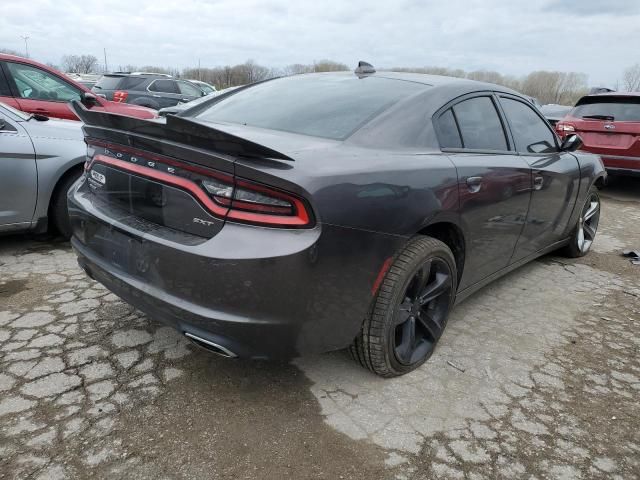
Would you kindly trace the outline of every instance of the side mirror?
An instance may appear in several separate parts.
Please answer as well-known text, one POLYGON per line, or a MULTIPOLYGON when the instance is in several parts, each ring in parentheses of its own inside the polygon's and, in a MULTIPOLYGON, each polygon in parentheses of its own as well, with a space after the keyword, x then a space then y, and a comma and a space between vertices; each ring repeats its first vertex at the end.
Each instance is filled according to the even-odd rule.
POLYGON ((80 98, 81 103, 86 107, 90 109, 91 108, 95 106, 99 106, 101 104, 100 103, 97 98, 93 93, 87 92, 82 92, 80 98))
POLYGON ((567 152, 571 152, 575 151, 579 149, 583 146, 583 142, 581 138, 576 134, 571 134, 566 136, 562 142, 560 149, 567 152))
POLYGON ((6 122, 2 119, 0 117, 0 130, 3 130, 5 128, 6 124, 6 122))

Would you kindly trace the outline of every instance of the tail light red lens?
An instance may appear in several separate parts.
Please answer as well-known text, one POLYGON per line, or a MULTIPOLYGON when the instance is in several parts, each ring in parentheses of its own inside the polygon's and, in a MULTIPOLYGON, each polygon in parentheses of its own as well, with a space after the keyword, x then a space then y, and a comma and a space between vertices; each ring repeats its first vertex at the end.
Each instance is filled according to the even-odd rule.
POLYGON ((220 179, 216 178, 203 180, 202 185, 217 204, 230 208, 226 218, 247 222, 266 225, 302 227, 310 225, 310 216, 303 201, 295 196, 269 187, 244 180, 237 179, 233 185, 220 179))
POLYGON ((90 169, 93 162, 98 162, 139 175, 147 177, 189 192, 198 202, 215 216, 244 223, 274 227, 307 228, 313 226, 313 219, 306 201, 294 194, 244 179, 234 178, 230 175, 194 166, 171 159, 127 147, 103 144, 97 141, 92 144, 106 147, 101 153, 94 155, 85 167, 90 169))
POLYGON ((128 96, 128 92, 126 91, 115 91, 113 95, 113 101, 122 103, 126 102, 126 100, 128 96))

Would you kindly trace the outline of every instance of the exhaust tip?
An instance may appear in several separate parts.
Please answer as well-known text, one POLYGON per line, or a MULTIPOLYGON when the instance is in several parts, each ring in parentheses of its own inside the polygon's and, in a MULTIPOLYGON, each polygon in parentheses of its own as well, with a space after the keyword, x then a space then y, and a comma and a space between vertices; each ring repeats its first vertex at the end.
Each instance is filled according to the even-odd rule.
POLYGON ((200 347, 210 352, 223 357, 228 358, 236 358, 238 355, 223 346, 206 339, 200 337, 195 335, 188 332, 184 332, 185 336, 190 339, 191 342, 200 347))

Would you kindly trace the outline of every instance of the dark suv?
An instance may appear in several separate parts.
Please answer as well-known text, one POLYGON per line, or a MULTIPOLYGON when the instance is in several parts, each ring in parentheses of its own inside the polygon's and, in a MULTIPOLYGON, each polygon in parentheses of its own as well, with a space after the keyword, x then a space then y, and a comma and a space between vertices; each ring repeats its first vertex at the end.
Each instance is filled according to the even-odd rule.
POLYGON ((155 109, 174 106, 179 103, 185 103, 205 95, 202 90, 190 82, 173 78, 165 75, 133 73, 113 73, 103 75, 92 89, 94 93, 104 96, 109 100, 143 106, 155 109))

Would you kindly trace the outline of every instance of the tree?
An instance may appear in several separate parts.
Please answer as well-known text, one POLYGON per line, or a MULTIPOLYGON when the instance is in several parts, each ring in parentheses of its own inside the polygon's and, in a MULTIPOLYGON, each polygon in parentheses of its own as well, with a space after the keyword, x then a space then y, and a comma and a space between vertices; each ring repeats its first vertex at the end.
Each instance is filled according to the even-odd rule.
POLYGON ((349 67, 345 64, 337 62, 330 60, 325 59, 317 62, 314 62, 313 69, 314 72, 325 72, 344 71, 348 71, 349 67))
POLYGON ((0 47, 0 53, 18 56, 22 56, 20 53, 14 50, 6 48, 0 47))
POLYGON ((520 91, 525 95, 537 98, 543 104, 552 104, 573 105, 579 98, 585 94, 587 90, 586 75, 574 72, 537 71, 529 74, 523 79, 520 91))
POLYGON ((640 63, 636 63, 636 64, 628 68, 624 71, 623 78, 623 85, 625 90, 631 92, 640 91, 640 63))
POLYGON ((62 66, 65 72, 72 73, 78 73, 85 74, 94 72, 97 65, 97 58, 92 55, 66 55, 62 57, 62 66))

